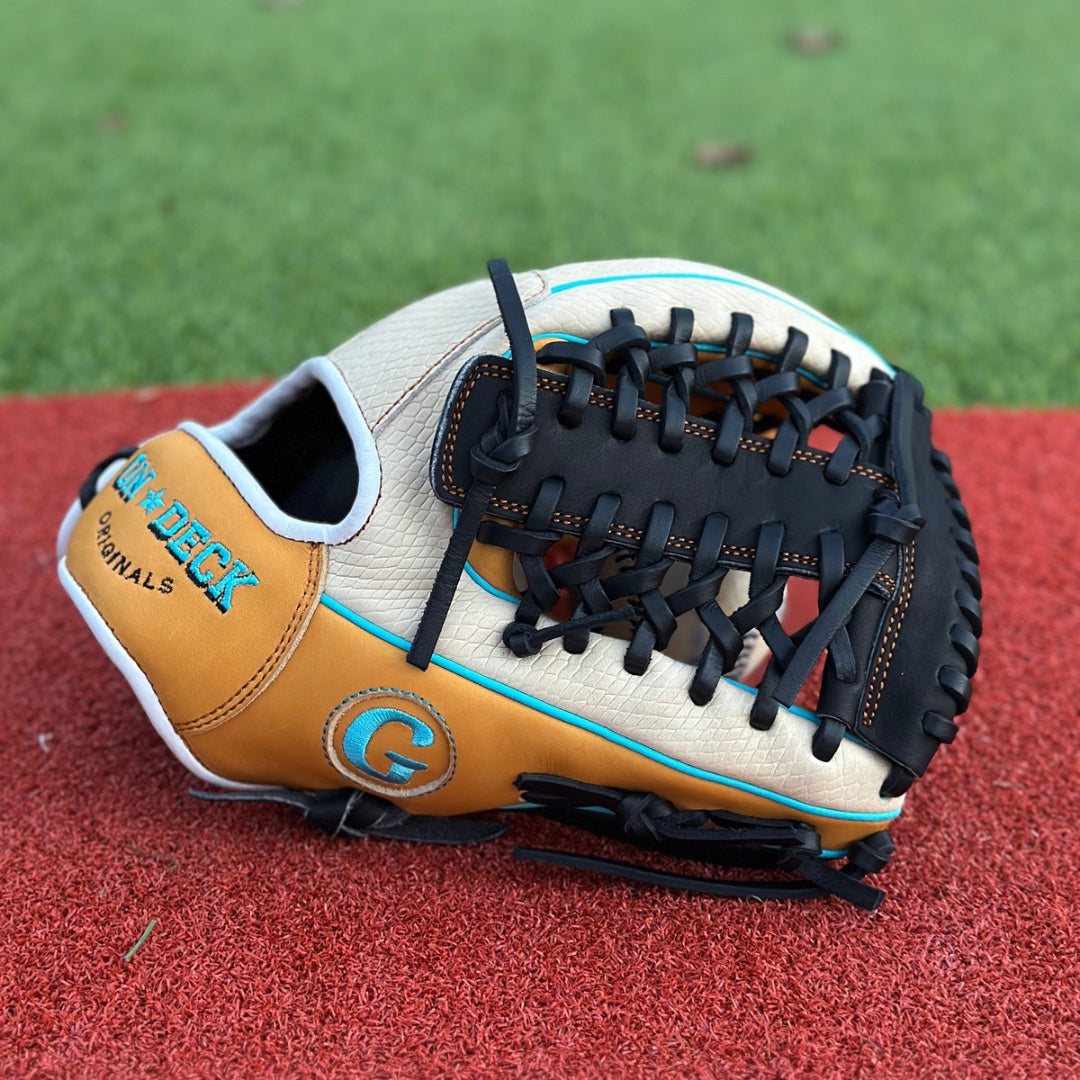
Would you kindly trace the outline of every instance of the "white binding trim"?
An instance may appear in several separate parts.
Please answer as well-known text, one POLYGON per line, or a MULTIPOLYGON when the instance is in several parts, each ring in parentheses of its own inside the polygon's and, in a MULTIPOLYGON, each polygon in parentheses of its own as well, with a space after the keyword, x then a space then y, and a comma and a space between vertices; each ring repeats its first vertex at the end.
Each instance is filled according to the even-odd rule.
POLYGON ((76 499, 66 513, 62 521, 58 532, 56 544, 56 556, 58 560, 62 560, 66 554, 73 531, 77 522, 83 511, 81 501, 76 499))
POLYGON ((58 566, 58 574, 62 584, 108 657, 127 680, 158 734, 179 761, 198 779, 228 789, 254 791, 268 790, 270 786, 244 783, 223 778, 206 769, 195 757, 181 737, 172 726, 156 695, 148 678, 128 652, 123 647, 91 601, 67 569, 65 557, 61 556, 58 566))
POLYGON ((325 356, 308 360, 230 419, 211 428, 189 421, 181 424, 179 428, 194 437, 220 467, 252 509, 272 531, 288 539, 326 544, 339 544, 354 536, 365 524, 378 498, 381 480, 379 459, 374 440, 353 394, 339 369, 325 356), (352 507, 341 521, 329 524, 300 520, 284 513, 269 497, 234 451, 255 441, 267 430, 274 416, 317 382, 322 384, 330 394, 354 446, 359 473, 358 489, 352 507))

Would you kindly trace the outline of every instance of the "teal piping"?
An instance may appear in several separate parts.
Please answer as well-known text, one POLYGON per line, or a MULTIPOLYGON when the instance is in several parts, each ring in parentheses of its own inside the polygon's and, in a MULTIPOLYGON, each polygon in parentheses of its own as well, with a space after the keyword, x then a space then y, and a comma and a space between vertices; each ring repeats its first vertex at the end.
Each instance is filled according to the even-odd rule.
MULTIPOLYGON (((470 563, 466 562, 465 567, 466 572, 471 579, 484 590, 499 599, 516 606, 520 603, 520 598, 512 596, 498 589, 485 580, 481 575, 477 573, 470 563)), ((455 523, 456 525, 457 510, 455 510, 455 523)))
MULTIPOLYGON (((796 810, 838 820, 874 822, 894 820, 900 813, 900 809, 873 813, 835 810, 798 801, 746 782, 727 777, 687 764, 568 711, 535 698, 436 653, 430 661, 435 665, 474 683, 544 714, 596 735, 686 775, 745 791, 796 810)), ((405 652, 410 648, 407 640, 381 627, 324 594, 319 601, 332 611, 383 641, 405 652)))

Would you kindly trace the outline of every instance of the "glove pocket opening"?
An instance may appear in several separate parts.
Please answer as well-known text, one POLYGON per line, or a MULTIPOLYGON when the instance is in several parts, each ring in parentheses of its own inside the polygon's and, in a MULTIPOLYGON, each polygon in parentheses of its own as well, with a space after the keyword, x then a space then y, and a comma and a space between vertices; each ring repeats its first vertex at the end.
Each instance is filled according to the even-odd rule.
POLYGON ((190 421, 180 427, 199 441, 257 515, 272 531, 287 539, 335 544, 348 540, 363 528, 376 502, 380 486, 380 464, 372 434, 349 387, 338 368, 325 357, 307 361, 226 422, 208 428, 190 421))

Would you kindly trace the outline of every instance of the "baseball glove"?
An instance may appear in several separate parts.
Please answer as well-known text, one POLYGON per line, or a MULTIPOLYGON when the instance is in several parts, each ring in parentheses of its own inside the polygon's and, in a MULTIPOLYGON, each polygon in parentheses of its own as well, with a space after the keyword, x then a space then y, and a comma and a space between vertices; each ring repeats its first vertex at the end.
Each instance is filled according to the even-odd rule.
POLYGON ((92 472, 61 529, 59 574, 72 599, 174 753, 198 777, 228 791, 219 798, 284 800, 330 833, 458 844, 497 836, 503 825, 467 814, 523 806, 657 851, 726 867, 776 868, 783 874, 676 874, 600 857, 528 850, 527 857, 715 895, 797 898, 833 893, 872 910, 882 894, 862 879, 885 865, 893 848, 886 827, 969 701, 981 626, 976 548, 947 457, 933 448, 920 384, 825 317, 768 286, 719 268, 672 259, 571 265, 512 277, 504 262, 489 264, 490 278, 428 298, 380 321, 326 357, 309 360, 227 422, 208 428, 192 422, 114 455, 92 472), (801 626, 785 617, 785 596, 795 578, 816 598, 816 614, 801 626))

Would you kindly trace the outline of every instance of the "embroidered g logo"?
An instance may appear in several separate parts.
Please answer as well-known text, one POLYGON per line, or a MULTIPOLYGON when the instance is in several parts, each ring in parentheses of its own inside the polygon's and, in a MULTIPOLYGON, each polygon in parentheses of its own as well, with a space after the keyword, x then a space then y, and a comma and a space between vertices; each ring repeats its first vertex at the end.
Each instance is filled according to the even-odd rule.
POLYGON ((367 755, 372 738, 385 725, 393 723, 402 724, 412 731, 411 743, 417 747, 430 747, 434 741, 434 734, 427 724, 413 716, 398 709, 384 708, 371 708, 362 712, 353 719, 345 731, 342 743, 343 752, 348 761, 368 775, 397 785, 408 783, 415 772, 429 768, 425 763, 403 755, 392 749, 385 752, 385 756, 391 763, 389 768, 381 773, 368 762, 367 755))
POLYGON ((452 737, 443 718, 430 704, 414 694, 389 688, 377 688, 353 695, 343 701, 331 712, 324 729, 323 750, 330 764, 348 780, 372 792, 399 797, 415 796, 434 791, 449 781, 453 774, 456 758, 452 737))

